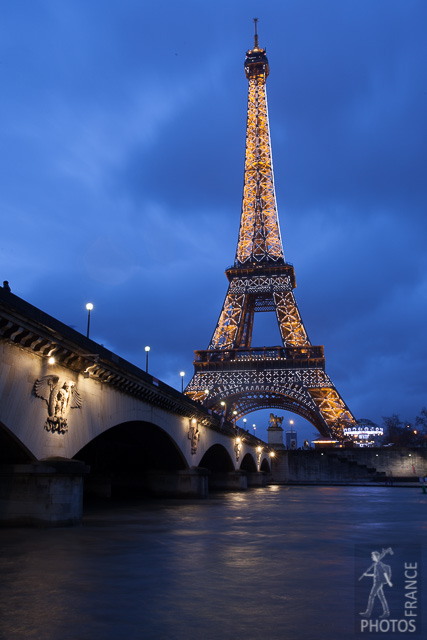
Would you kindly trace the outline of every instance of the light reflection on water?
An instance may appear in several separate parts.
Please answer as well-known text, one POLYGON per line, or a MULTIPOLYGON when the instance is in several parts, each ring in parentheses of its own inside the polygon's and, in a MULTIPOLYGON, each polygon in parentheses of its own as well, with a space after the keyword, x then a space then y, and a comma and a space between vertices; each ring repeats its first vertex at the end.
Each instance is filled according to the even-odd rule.
POLYGON ((267 487, 234 494, 219 493, 200 501, 145 501, 116 505, 100 504, 87 508, 83 526, 71 529, 35 530, 0 530, 0 638, 10 640, 32 639, 43 640, 146 639, 189 640, 200 638, 204 640, 253 639, 341 640, 353 637, 354 597, 354 544, 366 543, 379 548, 382 544, 423 543, 426 531, 427 498, 415 489, 346 487, 267 487))

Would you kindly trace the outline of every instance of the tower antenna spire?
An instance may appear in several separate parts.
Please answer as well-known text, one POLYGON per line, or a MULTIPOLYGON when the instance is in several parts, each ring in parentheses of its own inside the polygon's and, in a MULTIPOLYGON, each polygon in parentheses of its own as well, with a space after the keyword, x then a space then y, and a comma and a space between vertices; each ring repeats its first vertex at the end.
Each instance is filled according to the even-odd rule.
POLYGON ((258 40, 257 27, 258 18, 254 18, 254 25, 255 29, 254 38, 254 50, 258 50, 259 48, 258 40))

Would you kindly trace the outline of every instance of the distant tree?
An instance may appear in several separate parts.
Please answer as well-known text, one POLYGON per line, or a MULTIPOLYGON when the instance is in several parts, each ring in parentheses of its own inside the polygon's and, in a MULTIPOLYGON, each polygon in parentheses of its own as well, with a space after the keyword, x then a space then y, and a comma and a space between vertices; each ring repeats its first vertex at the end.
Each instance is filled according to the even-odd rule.
POLYGON ((421 410, 420 414, 416 417, 415 421, 415 425, 417 430, 422 432, 425 435, 427 435, 427 408, 423 407, 421 410))
POLYGON ((401 436, 403 432, 403 424, 400 418, 397 414, 393 414, 392 416, 388 417, 383 416, 382 421, 383 419, 382 425, 384 432, 384 438, 385 444, 398 444, 401 436))
MULTIPOLYGON (((403 422, 397 414, 394 414, 389 417, 383 417, 383 421, 382 425, 384 430, 384 436, 385 444, 393 444, 400 447, 415 446, 422 446, 424 442, 424 435, 419 428, 414 427, 409 421, 403 422)), ((420 419, 423 419, 422 414, 420 419)), ((427 411, 426 413, 426 420, 427 418, 427 411)))

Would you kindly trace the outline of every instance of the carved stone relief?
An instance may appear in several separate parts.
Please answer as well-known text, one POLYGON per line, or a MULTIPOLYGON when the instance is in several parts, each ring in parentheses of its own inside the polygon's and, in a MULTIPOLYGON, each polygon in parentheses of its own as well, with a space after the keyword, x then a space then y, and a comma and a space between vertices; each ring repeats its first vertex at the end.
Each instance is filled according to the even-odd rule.
POLYGON ((35 396, 42 399, 46 402, 48 409, 48 415, 43 428, 52 433, 65 434, 68 430, 67 419, 70 409, 79 408, 82 406, 82 400, 73 381, 65 380, 61 380, 57 375, 48 375, 36 380, 34 384, 33 391, 35 396))
POLYGON ((196 454, 197 452, 197 448, 198 442, 200 438, 200 434, 197 423, 195 424, 190 424, 189 430, 188 433, 188 437, 191 441, 191 454, 196 454))

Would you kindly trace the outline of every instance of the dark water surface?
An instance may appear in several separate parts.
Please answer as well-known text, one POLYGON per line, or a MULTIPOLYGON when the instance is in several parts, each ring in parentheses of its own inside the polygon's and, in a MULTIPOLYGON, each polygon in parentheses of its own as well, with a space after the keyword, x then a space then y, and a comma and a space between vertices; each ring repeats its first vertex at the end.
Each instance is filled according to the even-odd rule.
MULTIPOLYGON (((98 504, 86 508, 83 526, 67 529, 33 530, 20 529, 0 530, 0 638, 7 640, 111 640, 123 639, 194 640, 262 639, 333 640, 362 637, 355 634, 355 545, 365 544, 375 549, 388 545, 425 545, 427 530, 427 497, 420 490, 392 487, 266 487, 235 494, 220 493, 198 501, 136 501, 125 504, 98 504)), ((405 634, 376 633, 381 637, 410 637, 405 634)))

